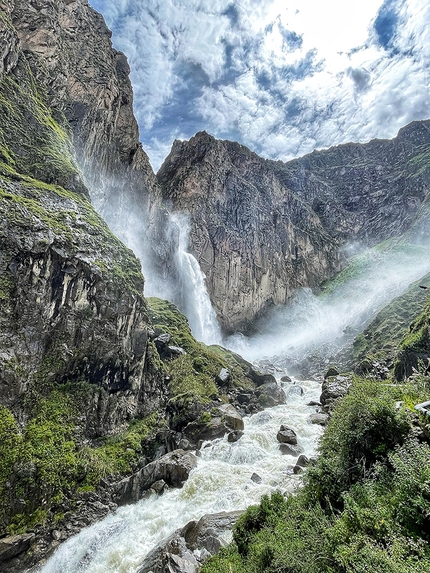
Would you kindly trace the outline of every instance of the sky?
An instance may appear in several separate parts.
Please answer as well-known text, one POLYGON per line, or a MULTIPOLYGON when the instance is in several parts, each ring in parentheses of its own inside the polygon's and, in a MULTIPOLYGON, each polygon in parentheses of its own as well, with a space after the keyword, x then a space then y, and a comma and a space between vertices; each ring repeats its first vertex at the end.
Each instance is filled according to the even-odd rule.
POLYGON ((430 118, 430 0, 261 0, 90 0, 91 5, 102 14, 111 30, 114 47, 127 55, 131 67, 135 112, 139 125, 142 144, 156 171, 168 154, 174 139, 190 139, 197 131, 205 130, 218 138, 238 141, 264 157, 284 161, 320 149, 350 141, 365 142, 372 138, 393 138, 400 128, 413 120, 430 118))

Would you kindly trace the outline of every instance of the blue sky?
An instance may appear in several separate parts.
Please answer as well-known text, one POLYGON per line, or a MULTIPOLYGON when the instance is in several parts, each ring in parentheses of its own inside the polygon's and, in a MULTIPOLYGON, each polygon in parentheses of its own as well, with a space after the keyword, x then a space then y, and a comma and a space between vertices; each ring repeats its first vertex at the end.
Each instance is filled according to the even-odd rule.
POLYGON ((266 158, 286 160, 322 148, 350 141, 367 141, 373 138, 393 137, 399 128, 413 120, 430 118, 430 3, 426 0, 243 0, 235 2, 229 0, 90 0, 91 5, 102 13, 113 32, 113 45, 128 55, 135 98, 135 112, 139 123, 141 140, 156 171, 168 153, 174 139, 188 139, 203 128, 217 138, 237 140, 266 158))

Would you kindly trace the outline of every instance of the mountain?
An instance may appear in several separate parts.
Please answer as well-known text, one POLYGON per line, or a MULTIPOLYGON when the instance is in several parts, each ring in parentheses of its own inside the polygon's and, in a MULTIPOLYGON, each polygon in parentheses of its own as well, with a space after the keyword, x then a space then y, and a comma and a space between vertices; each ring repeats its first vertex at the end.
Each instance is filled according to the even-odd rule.
POLYGON ((430 181, 430 120, 413 123, 402 129, 394 140, 374 140, 367 144, 348 144, 313 153, 286 163, 265 160, 238 143, 217 140, 203 131, 188 141, 176 141, 157 175, 166 202, 172 209, 190 213, 190 248, 206 274, 209 293, 221 323, 228 332, 252 327, 255 318, 271 305, 286 303, 296 288, 302 286, 315 286, 332 276, 344 266, 349 248, 362 249, 403 234, 421 222, 420 227, 409 240, 429 241, 428 212, 430 181))
MULTIPOLYGON (((209 293, 224 331, 251 329, 268 306, 288 302, 297 286, 317 287, 345 265, 350 243, 371 246, 389 239, 425 244, 428 235, 429 122, 416 122, 404 128, 394 140, 341 146, 286 163, 264 160, 237 143, 217 140, 203 131, 187 142, 176 142, 156 177, 139 142, 126 57, 112 48, 109 29, 86 0, 0 0, 0 460, 0 569, 18 573, 42 560, 70 535, 124 503, 136 500, 162 476, 167 485, 178 485, 195 461, 190 453, 205 440, 240 431, 242 416, 284 399, 271 374, 261 374, 239 356, 218 346, 208 347, 194 339, 187 320, 172 303, 144 296, 145 278, 180 300, 181 288, 177 258, 179 230, 169 214, 183 210, 190 219, 190 248, 206 274, 209 293), (172 451, 180 449, 182 463, 172 464, 172 451), (139 252, 147 277, 143 277, 140 263, 128 246, 139 252)), ((396 372, 401 379, 428 357, 428 309, 415 300, 396 332, 396 372)))

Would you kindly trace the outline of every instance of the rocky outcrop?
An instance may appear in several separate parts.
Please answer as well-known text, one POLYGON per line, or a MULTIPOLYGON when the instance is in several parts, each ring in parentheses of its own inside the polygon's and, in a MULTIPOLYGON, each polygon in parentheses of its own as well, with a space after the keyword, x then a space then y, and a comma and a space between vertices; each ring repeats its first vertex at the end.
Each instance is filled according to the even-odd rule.
POLYGON ((164 260, 164 273, 171 265, 171 243, 164 233, 168 228, 166 211, 159 208, 159 189, 148 158, 139 141, 139 131, 133 112, 133 95, 126 56, 112 48, 111 34, 101 15, 91 8, 87 0, 14 0, 11 11, 11 19, 27 59, 38 82, 46 91, 48 102, 56 117, 73 135, 74 153, 94 205, 116 234, 144 259, 145 268, 163 272, 156 262, 164 260))
POLYGON ((206 276, 206 283, 219 319, 226 330, 234 330, 247 325, 270 304, 284 303, 298 286, 316 286, 322 278, 330 276, 339 267, 336 246, 322 227, 318 218, 309 207, 278 180, 262 159, 239 144, 217 140, 202 131, 188 142, 175 142, 170 154, 157 174, 165 200, 173 209, 189 212, 191 221, 190 246, 206 276))

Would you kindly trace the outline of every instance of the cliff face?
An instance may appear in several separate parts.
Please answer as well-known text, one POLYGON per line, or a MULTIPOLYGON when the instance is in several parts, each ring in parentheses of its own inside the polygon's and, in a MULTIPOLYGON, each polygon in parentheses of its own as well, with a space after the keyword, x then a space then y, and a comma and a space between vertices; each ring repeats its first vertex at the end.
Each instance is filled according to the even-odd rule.
POLYGON ((322 279, 332 275, 339 265, 336 242, 329 236, 308 204, 282 184, 266 161, 239 144, 217 140, 202 131, 188 142, 175 142, 171 153, 157 174, 165 199, 177 210, 189 212, 191 221, 190 246, 206 275, 208 288, 220 321, 227 330, 245 327, 268 305, 284 303, 298 286, 316 286, 322 279))
POLYGON ((191 230, 190 245, 206 275, 209 292, 222 324, 229 330, 248 326, 258 313, 269 304, 285 303, 294 289, 300 286, 316 286, 341 267, 341 247, 349 242, 369 246, 410 231, 410 239, 428 240, 427 207, 430 185, 430 121, 409 124, 394 140, 376 140, 366 144, 349 144, 314 153, 288 163, 264 160, 237 143, 216 140, 204 132, 198 134, 188 142, 175 142, 170 154, 157 174, 166 202, 175 209, 190 213, 191 230))
POLYGON ((166 227, 166 214, 160 207, 158 185, 148 159, 139 141, 138 127, 133 112, 133 93, 129 78, 129 68, 125 54, 112 49, 111 36, 102 16, 90 7, 87 0, 15 0, 11 9, 11 19, 35 78, 46 91, 47 99, 56 119, 65 119, 72 133, 75 155, 93 204, 117 235, 125 241, 129 241, 128 228, 134 228, 133 245, 147 255, 148 259, 163 260, 166 268, 169 253, 163 231, 166 227))

